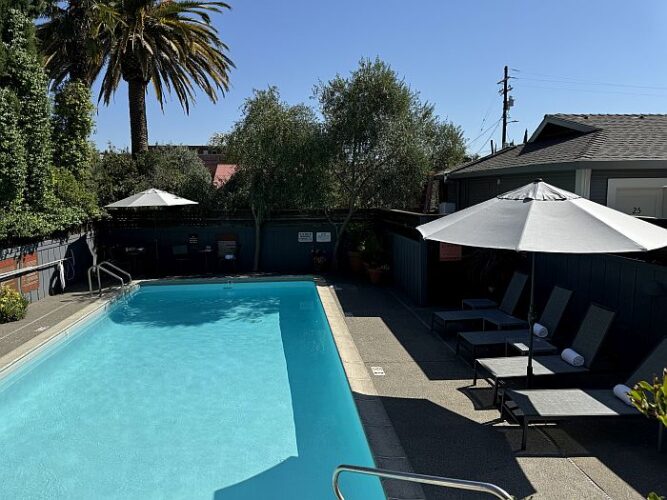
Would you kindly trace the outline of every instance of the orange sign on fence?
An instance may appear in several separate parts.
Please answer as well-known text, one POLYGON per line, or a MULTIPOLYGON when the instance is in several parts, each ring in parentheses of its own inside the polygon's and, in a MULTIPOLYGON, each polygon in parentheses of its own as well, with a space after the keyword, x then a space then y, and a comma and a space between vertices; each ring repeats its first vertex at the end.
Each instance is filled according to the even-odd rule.
POLYGON ((456 245, 447 243, 440 243, 439 259, 441 262, 448 261, 460 261, 462 258, 462 248, 460 245, 456 245))

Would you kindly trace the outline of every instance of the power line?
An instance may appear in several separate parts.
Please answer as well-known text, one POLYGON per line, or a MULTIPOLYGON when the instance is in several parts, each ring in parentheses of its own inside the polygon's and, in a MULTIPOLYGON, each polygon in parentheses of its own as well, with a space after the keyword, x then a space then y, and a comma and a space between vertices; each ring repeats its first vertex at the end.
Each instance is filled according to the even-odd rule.
POLYGON ((614 82, 605 82, 589 80, 574 77, 532 72, 528 71, 526 72, 516 69, 512 69, 512 71, 521 74, 513 78, 524 80, 538 81, 560 83, 603 86, 630 88, 646 89, 651 90, 667 90, 667 86, 652 86, 631 84, 614 82), (534 78, 522 76, 524 74, 543 78, 534 78))
POLYGON ((499 118, 498 120, 493 123, 487 128, 484 130, 477 136, 473 139, 468 141, 465 146, 470 146, 474 143, 493 127, 495 126, 497 130, 498 125, 502 119, 503 118, 499 118))
POLYGON ((491 110, 496 98, 495 94, 494 96, 491 101, 490 101, 485 113, 484 114, 481 125, 480 126, 480 133, 483 129, 485 123, 491 110))
POLYGON ((530 88, 537 89, 556 90, 578 92, 597 94, 605 94, 624 95, 635 96, 658 97, 667 98, 667 93, 663 94, 642 93, 608 90, 588 89, 572 87, 564 87, 540 85, 527 85, 521 84, 521 88, 530 88))
POLYGON ((484 142, 483 141, 482 145, 476 153, 474 153, 478 155, 482 150, 498 128, 502 119, 502 118, 496 122, 495 126, 484 142))

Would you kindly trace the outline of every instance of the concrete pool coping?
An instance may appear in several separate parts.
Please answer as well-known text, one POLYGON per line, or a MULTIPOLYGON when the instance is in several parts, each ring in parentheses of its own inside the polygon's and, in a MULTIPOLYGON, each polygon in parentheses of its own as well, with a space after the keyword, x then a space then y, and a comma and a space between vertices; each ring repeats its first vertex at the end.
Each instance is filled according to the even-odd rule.
MULTIPOLYGON (((329 284, 323 279, 315 279, 317 291, 330 327, 357 409, 365 434, 376 464, 379 468, 405 472, 414 472, 370 376, 345 321, 343 312, 335 293, 335 287, 329 284)), ((381 480, 388 499, 425 499, 425 495, 420 485, 403 481, 381 480)))
MULTIPOLYGON (((31 360, 70 337, 76 327, 109 309, 116 301, 142 286, 154 286, 180 284, 311 281, 315 283, 318 296, 323 307, 357 410, 365 435, 377 467, 394 471, 413 472, 412 467, 400 442, 346 323, 343 312, 335 292, 335 287, 322 277, 315 275, 241 275, 223 277, 183 278, 176 277, 151 280, 136 280, 123 290, 117 290, 104 297, 94 299, 89 303, 63 320, 32 338, 0 358, 0 381, 31 360)), ((411 500, 426 499, 423 490, 418 484, 392 480, 381 480, 388 500, 411 500)))

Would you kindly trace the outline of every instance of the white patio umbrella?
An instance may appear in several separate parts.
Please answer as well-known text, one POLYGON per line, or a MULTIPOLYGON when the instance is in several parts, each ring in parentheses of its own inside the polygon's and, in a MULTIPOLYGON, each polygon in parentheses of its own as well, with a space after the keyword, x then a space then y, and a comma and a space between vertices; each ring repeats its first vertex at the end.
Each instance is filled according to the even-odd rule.
POLYGON ((667 246, 667 230, 594 202, 575 194, 548 184, 539 179, 523 187, 417 227, 424 239, 460 245, 496 249, 503 249, 532 253, 529 316, 529 354, 527 374, 528 382, 532 374, 534 306, 535 252, 581 254, 635 252, 649 251, 667 246))
POLYGON ((190 205, 197 205, 198 203, 158 189, 152 188, 107 205, 106 208, 155 208, 190 205))
MULTIPOLYGON (((106 208, 115 209, 144 209, 155 208, 155 209, 179 206, 198 205, 198 202, 192 201, 162 190, 152 188, 135 194, 110 204, 106 205, 106 208)), ((154 240, 155 245, 156 265, 159 259, 157 239, 157 234, 154 240)))

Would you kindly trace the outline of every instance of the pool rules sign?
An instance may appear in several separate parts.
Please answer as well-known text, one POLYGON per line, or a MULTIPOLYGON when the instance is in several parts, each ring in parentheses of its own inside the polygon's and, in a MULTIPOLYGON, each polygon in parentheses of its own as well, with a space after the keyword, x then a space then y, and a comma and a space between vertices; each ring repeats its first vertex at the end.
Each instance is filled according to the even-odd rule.
POLYGON ((300 231, 299 233, 298 231, 298 242, 301 243, 312 243, 313 241, 313 232, 304 231, 300 231))

